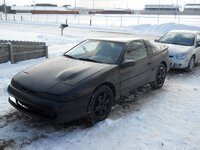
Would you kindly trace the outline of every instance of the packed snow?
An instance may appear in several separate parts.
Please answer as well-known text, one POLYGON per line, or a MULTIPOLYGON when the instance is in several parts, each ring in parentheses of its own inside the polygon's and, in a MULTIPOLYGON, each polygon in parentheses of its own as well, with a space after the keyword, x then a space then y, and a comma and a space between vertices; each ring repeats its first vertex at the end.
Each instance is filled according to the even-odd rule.
MULTIPOLYGON (((0 149, 36 149, 40 150, 47 149, 56 149, 63 150, 67 149, 74 150, 82 149, 85 150, 94 149, 98 150, 123 149, 130 150, 168 149, 172 150, 183 149, 200 150, 200 142, 200 111, 199 107, 200 103, 200 65, 196 66, 193 72, 189 73, 175 70, 169 72, 164 87, 158 90, 153 90, 148 86, 138 89, 136 97, 131 97, 132 101, 114 107, 108 118, 92 127, 87 128, 82 120, 73 122, 68 124, 60 125, 38 119, 20 112, 11 107, 7 100, 8 98, 7 87, 13 75, 26 68, 32 65, 45 61, 45 58, 29 60, 13 64, 9 63, 0 64, 0 149)), ((96 37, 139 37, 153 40, 159 35, 173 29, 178 29, 182 28, 187 29, 200 30, 198 27, 173 24, 153 25, 144 25, 127 28, 108 27, 94 26, 91 28, 85 25, 72 25, 64 31, 64 36, 60 36, 60 30, 58 25, 47 24, 43 25, 38 24, 26 23, 0 22, 0 39, 40 41, 46 42, 49 47, 49 58, 51 59, 60 55, 82 40, 87 38, 96 37)))

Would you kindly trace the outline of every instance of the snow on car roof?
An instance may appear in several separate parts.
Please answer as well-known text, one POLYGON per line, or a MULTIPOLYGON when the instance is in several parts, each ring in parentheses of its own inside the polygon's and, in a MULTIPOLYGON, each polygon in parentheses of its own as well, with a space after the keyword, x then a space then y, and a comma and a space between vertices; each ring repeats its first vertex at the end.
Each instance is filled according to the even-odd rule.
POLYGON ((136 40, 142 40, 142 38, 137 38, 133 37, 135 38, 92 38, 88 40, 101 40, 108 41, 121 42, 127 43, 128 42, 136 40))
POLYGON ((198 34, 200 33, 200 31, 190 30, 173 30, 169 32, 183 33, 187 33, 198 34))

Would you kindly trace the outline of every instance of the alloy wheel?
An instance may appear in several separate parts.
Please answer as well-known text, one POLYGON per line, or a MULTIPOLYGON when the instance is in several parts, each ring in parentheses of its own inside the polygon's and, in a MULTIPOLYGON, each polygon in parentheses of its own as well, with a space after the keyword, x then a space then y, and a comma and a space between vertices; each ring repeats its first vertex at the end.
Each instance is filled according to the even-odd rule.
POLYGON ((96 99, 94 107, 94 112, 97 117, 102 117, 106 115, 110 108, 110 98, 108 93, 104 92, 103 92, 99 94, 96 99))
POLYGON ((161 66, 158 71, 157 74, 157 80, 158 86, 162 86, 165 80, 166 73, 166 69, 162 66, 161 66))
POLYGON ((194 66, 194 58, 192 57, 189 63, 189 67, 191 71, 192 70, 194 66))

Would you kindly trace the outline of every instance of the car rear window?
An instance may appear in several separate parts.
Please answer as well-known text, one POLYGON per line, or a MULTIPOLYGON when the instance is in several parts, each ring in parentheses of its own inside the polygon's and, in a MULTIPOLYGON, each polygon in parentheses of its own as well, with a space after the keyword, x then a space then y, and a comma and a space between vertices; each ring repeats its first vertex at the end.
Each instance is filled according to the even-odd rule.
POLYGON ((160 46, 155 44, 151 41, 145 41, 147 46, 147 48, 149 52, 150 53, 154 53, 159 52, 161 48, 160 47, 160 46))

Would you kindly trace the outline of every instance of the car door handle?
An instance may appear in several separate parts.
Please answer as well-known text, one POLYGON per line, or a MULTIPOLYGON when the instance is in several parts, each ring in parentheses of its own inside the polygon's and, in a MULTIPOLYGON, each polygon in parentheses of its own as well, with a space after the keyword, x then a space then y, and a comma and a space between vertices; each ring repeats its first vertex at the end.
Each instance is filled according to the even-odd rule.
POLYGON ((146 63, 149 65, 151 65, 151 62, 146 63))

